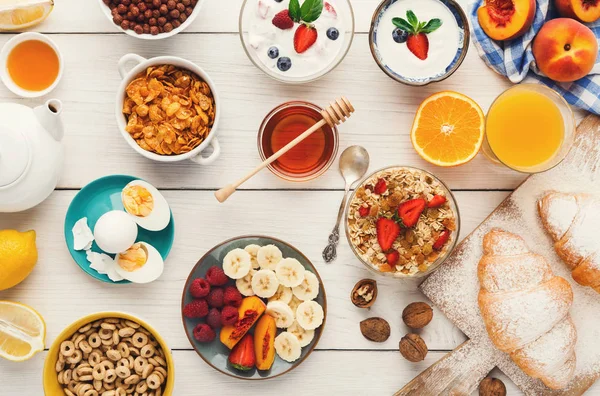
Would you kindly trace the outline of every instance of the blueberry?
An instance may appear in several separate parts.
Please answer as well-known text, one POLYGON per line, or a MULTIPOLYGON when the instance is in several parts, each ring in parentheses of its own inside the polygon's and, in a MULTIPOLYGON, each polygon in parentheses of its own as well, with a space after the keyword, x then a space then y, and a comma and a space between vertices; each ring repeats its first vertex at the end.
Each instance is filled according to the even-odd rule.
POLYGON ((284 0, 276 0, 274 1, 279 3, 283 1, 284 0))
POLYGON ((268 54, 269 58, 274 59, 276 59, 279 55, 279 51, 277 47, 273 46, 268 49, 268 54))
POLYGON ((292 65, 292 63, 289 57, 282 57, 278 59, 277 63, 278 69, 284 72, 290 69, 292 65))
POLYGON ((408 33, 405 31, 399 28, 395 28, 392 33, 393 40, 398 43, 403 43, 407 41, 408 37, 408 33))
POLYGON ((332 40, 337 40, 339 36, 339 32, 337 28, 333 27, 332 27, 328 29, 326 33, 328 38, 332 40))

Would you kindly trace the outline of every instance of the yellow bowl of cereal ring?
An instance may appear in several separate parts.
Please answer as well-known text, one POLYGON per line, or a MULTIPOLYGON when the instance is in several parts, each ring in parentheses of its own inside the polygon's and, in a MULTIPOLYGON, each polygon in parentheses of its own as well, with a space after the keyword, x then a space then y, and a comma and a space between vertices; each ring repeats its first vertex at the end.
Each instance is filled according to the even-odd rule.
POLYGON ((43 371, 43 387, 46 396, 125 396, 131 394, 140 394, 156 396, 169 396, 173 394, 174 380, 174 366, 171 353, 162 337, 147 323, 129 314, 118 312, 99 312, 82 318, 68 326, 55 340, 48 352, 43 371))
POLYGON ((201 68, 189 61, 178 57, 166 56, 147 59, 135 54, 126 54, 118 61, 118 70, 123 80, 117 92, 116 111, 117 125, 122 135, 131 147, 140 154, 152 160, 163 162, 175 162, 188 159, 202 165, 210 164, 220 155, 220 147, 216 136, 221 111, 219 96, 213 81, 201 68), (130 64, 136 64, 131 70, 126 69, 130 64))
POLYGON ((452 192, 442 181, 427 171, 412 167, 402 166, 393 166, 376 171, 362 180, 351 196, 346 211, 345 229, 348 243, 358 259, 369 269, 383 275, 399 278, 419 278, 428 275, 441 265, 454 249, 458 240, 460 228, 459 210, 452 192))

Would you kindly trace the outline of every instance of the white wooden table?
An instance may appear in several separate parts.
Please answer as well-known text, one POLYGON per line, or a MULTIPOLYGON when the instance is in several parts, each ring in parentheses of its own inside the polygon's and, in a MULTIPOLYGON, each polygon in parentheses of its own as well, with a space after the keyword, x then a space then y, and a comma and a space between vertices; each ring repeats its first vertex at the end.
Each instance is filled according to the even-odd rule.
MULTIPOLYGON (((455 90, 469 95, 486 110, 494 98, 510 84, 486 68, 472 47, 462 67, 447 81, 421 88, 410 88, 394 82, 381 72, 372 59, 368 46, 368 27, 378 0, 353 0, 357 30, 351 50, 342 64, 322 80, 303 86, 280 85, 260 72, 245 56, 236 28, 241 0, 205 0, 199 17, 183 34, 156 42, 140 40, 118 32, 99 10, 96 0, 57 0, 53 14, 34 30, 50 34, 62 51, 66 65, 62 82, 51 95, 64 101, 66 159, 63 175, 57 190, 39 207, 21 214, 0 215, 0 228, 36 229, 40 261, 32 275, 18 287, 0 293, 0 298, 30 304, 44 316, 47 324, 47 347, 64 327, 80 317, 97 311, 124 310, 148 320, 166 339, 173 352, 176 368, 175 395, 223 394, 272 395, 389 395, 465 340, 465 336, 438 311, 422 335, 430 350, 424 362, 414 364, 404 360, 398 351, 398 341, 408 330, 401 321, 401 311, 409 302, 425 300, 414 284, 377 277, 380 296, 371 311, 355 309, 348 297, 356 281, 373 275, 353 256, 343 235, 335 264, 326 265, 321 257, 342 196, 343 182, 335 165, 321 178, 304 184, 290 184, 265 171, 252 179, 225 204, 218 204, 212 192, 242 175, 259 162, 256 141, 257 128, 267 112, 285 100, 302 99, 323 105, 342 93, 350 99, 357 111, 340 129, 340 150, 357 143, 367 148, 371 156, 371 171, 385 166, 402 164, 426 168, 442 178, 455 191, 462 217, 462 237, 469 233, 524 179, 523 175, 492 165, 481 154, 468 165, 452 169, 439 169, 421 160, 410 145, 409 132, 415 110, 424 98, 440 90, 455 90), (295 371, 277 379, 257 382, 239 381, 214 371, 195 354, 183 332, 180 314, 180 302, 183 284, 195 262, 209 249, 223 240, 243 234, 269 234, 295 245, 315 263, 323 279, 329 300, 327 324, 316 352, 295 371), (173 55, 187 58, 207 70, 219 88, 224 109, 219 133, 222 155, 213 165, 203 167, 190 162, 167 165, 149 161, 134 152, 121 137, 115 123, 114 104, 120 80, 116 65, 119 58, 130 51, 146 57, 173 55), (67 207, 79 189, 96 178, 116 173, 131 174, 148 180, 163 191, 175 214, 176 240, 162 277, 152 284, 118 287, 93 280, 76 266, 65 245, 62 228, 67 207), (393 334, 386 343, 377 344, 362 338, 358 323, 368 316, 381 316, 390 322, 393 334)), ((22 364, 0 361, 0 396, 42 396, 42 368, 46 351, 22 364)), ((44 100, 22 100, 0 86, 0 99, 34 106, 44 100)), ((504 380, 511 395, 520 393, 500 372, 493 373, 504 380)), ((14 35, 1 34, 0 45, 14 35)), ((600 386, 590 393, 600 395, 600 386)))

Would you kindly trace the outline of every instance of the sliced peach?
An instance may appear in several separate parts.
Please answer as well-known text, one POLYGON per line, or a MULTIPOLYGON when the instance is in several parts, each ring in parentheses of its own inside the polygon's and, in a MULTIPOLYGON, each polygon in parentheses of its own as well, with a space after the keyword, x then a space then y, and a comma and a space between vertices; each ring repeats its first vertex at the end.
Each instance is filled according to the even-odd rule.
POLYGON ((275 319, 269 315, 264 315, 259 319, 254 332, 254 343, 256 358, 256 366, 258 370, 269 370, 274 362, 275 356, 275 351, 274 342, 277 330, 275 319))
POLYGON ((500 41, 513 39, 519 37, 529 30, 534 20, 536 8, 536 0, 485 0, 485 4, 477 10, 478 19, 482 28, 487 35, 494 40, 500 41))
POLYGON ((555 3, 559 13, 563 17, 572 18, 585 23, 589 23, 594 22, 600 18, 600 0, 556 0, 555 3))
POLYGON ((579 79, 589 74, 595 64, 598 53, 598 45, 595 35, 588 27, 573 19, 565 18, 558 18, 546 22, 535 37, 532 48, 534 57, 538 67, 546 76, 555 81, 562 82, 571 82, 579 79))
POLYGON ((255 296, 244 298, 238 310, 238 321, 233 325, 225 326, 221 329, 220 336, 220 341, 231 350, 236 345, 256 322, 264 312, 266 310, 266 306, 262 300, 255 296))

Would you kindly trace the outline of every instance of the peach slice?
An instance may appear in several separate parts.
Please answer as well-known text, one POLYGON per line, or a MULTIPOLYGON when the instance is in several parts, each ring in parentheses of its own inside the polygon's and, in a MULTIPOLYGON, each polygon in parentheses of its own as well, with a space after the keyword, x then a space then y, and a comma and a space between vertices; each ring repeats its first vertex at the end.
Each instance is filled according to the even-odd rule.
POLYGON ((513 39, 519 37, 529 30, 534 20, 536 9, 536 0, 486 0, 484 4, 477 11, 478 20, 482 28, 487 35, 494 40, 500 41, 513 39))
POLYGON ((220 334, 220 341, 231 350, 236 345, 257 321, 266 309, 266 306, 262 300, 255 296, 244 298, 238 310, 238 321, 233 325, 222 327, 220 334))
POLYGON ((597 40, 593 32, 588 27, 573 19, 565 18, 558 18, 546 22, 535 37, 532 48, 534 57, 538 67, 546 76, 555 81, 562 82, 571 82, 579 79, 589 74, 595 64, 598 53, 598 47, 597 40))
POLYGON ((275 356, 275 352, 274 341, 277 334, 277 331, 275 319, 269 315, 263 315, 256 325, 254 333, 254 340, 256 359, 256 366, 258 370, 269 370, 274 362, 275 356))
POLYGON ((600 0, 556 0, 555 3, 559 13, 563 17, 572 18, 585 23, 589 23, 594 22, 600 18, 600 0))

